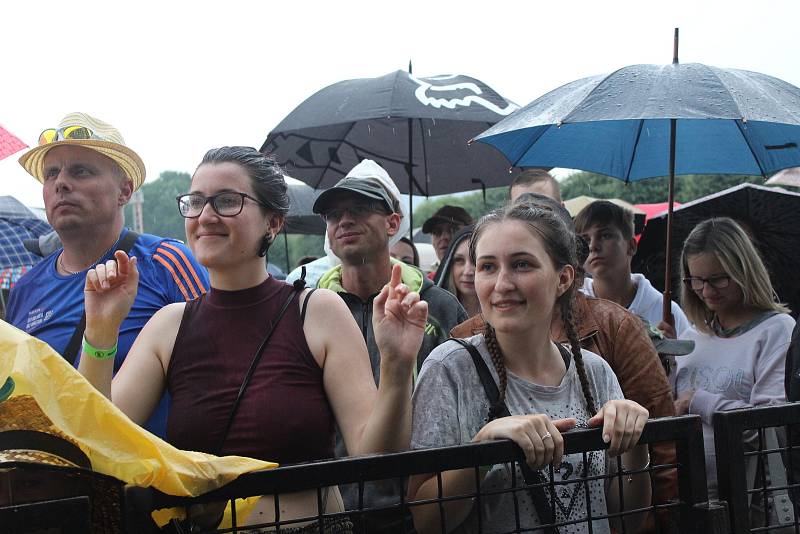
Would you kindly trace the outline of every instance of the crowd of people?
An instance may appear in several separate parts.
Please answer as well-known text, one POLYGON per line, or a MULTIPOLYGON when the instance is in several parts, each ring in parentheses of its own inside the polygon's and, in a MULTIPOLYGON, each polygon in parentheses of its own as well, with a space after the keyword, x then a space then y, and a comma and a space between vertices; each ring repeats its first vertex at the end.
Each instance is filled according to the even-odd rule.
MULTIPOLYGON (((178 196, 176 208, 185 219, 186 243, 132 232, 123 226, 122 209, 146 178, 143 162, 113 126, 80 112, 44 131, 37 146, 19 158, 23 167, 42 184, 47 217, 63 244, 23 277, 11 291, 6 321, 53 346, 128 417, 179 448, 287 463, 450 445, 505 438, 519 444, 532 471, 552 466, 556 482, 574 472, 586 477, 603 476, 615 461, 638 473, 628 478, 625 499, 598 478, 560 493, 549 511, 533 492, 515 496, 531 513, 519 518, 521 528, 534 528, 545 515, 563 523, 671 500, 677 494, 675 470, 647 471, 649 464, 674 464, 673 447, 637 444, 648 418, 697 413, 702 418, 710 495, 717 495, 712 420, 714 411, 784 402, 800 391, 794 365, 800 359, 795 322, 787 308, 777 301, 766 269, 748 233, 731 218, 712 218, 697 226, 685 242, 681 258, 682 292, 667 318, 662 316, 661 296, 644 276, 630 271, 635 245, 632 213, 610 202, 596 201, 572 219, 562 204, 558 182, 544 170, 527 169, 510 185, 508 204, 474 219, 462 207, 445 205, 423 223, 439 260, 436 272, 423 273, 393 179, 376 163, 366 159, 317 199, 312 209, 326 222, 326 255, 308 259, 283 282, 270 277, 265 259, 290 207, 283 171, 269 156, 247 146, 209 149, 192 175, 190 190, 178 196), (600 427, 609 451, 565 455, 563 433, 575 427, 600 427)), ((515 529, 514 499, 507 493, 494 493, 476 502, 463 500, 413 508, 411 517, 391 510, 325 520, 327 532, 439 532, 444 509, 449 530, 495 532, 515 529)), ((523 476, 505 464, 482 468, 480 481, 470 469, 436 475, 368 485, 361 496, 357 487, 329 487, 323 492, 323 511, 334 512, 398 503, 402 494, 415 501, 506 488, 523 476)), ((280 496, 281 519, 316 515, 316 491, 280 496)), ((273 522, 277 506, 263 496, 245 523, 273 522)), ((659 518, 640 514, 626 518, 626 532, 648 531, 659 518)), ((594 519, 591 532, 619 531, 619 520, 594 519)), ((317 523, 281 532, 317 532, 317 523)), ((575 523, 564 531, 585 531, 590 525, 575 523)), ((217 516, 196 519, 214 526, 217 516)))

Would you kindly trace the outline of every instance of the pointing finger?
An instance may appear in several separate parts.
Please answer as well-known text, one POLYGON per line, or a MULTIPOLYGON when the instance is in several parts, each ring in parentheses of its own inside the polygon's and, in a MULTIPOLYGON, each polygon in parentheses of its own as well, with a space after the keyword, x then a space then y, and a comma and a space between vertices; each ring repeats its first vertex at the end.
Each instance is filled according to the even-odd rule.
POLYGON ((391 278, 389 285, 394 289, 402 280, 402 268, 400 264, 394 264, 392 268, 391 278))

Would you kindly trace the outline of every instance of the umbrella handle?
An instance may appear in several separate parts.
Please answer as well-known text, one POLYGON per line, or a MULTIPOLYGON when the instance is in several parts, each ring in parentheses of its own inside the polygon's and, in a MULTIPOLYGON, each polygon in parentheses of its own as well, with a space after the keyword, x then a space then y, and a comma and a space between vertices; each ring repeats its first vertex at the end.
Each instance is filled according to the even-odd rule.
POLYGON ((663 294, 663 300, 662 313, 663 321, 669 324, 674 328, 675 324, 673 315, 671 311, 671 291, 667 288, 663 294))

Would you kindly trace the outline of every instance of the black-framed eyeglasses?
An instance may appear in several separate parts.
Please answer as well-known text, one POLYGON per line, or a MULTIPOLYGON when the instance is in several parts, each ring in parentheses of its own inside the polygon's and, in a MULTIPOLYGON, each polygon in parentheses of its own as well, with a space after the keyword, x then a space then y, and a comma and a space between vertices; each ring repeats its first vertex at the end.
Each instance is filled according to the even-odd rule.
POLYGON ((711 287, 715 289, 723 289, 728 287, 732 278, 727 275, 720 275, 709 278, 693 277, 687 277, 682 279, 683 283, 695 291, 702 291, 706 283, 711 287))
POLYGON ((321 214, 322 218, 327 222, 338 223, 347 211, 354 219, 360 219, 374 213, 379 213, 387 215, 385 206, 381 202, 372 202, 357 204, 351 206, 339 207, 330 209, 321 214))
POLYGON ((239 214, 243 209, 245 197, 262 206, 267 207, 258 200, 244 193, 227 191, 206 197, 198 193, 192 193, 176 196, 180 215, 185 218, 195 218, 199 217, 206 204, 210 203, 214 211, 221 217, 233 217, 239 214))

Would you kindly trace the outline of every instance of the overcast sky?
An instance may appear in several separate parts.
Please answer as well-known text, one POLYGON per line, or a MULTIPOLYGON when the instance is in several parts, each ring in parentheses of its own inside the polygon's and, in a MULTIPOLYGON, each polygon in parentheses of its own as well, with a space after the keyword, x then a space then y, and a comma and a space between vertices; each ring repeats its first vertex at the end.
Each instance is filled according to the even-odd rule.
MULTIPOLYGON (((0 124, 33 146, 42 130, 56 125, 67 112, 85 111, 118 127, 129 145, 143 157, 151 180, 166 170, 192 172, 207 148, 235 144, 260 147, 268 133, 283 117, 318 89, 344 79, 379 76, 406 67, 411 58, 415 75, 466 74, 482 80, 520 106, 573 79, 611 71, 633 63, 671 63, 673 27, 680 27, 680 60, 764 72, 800 86, 800 1, 788 1, 549 2, 354 1, 140 1, 4 2, 0 8, 0 73, 0 124)), ((41 187, 15 163, 21 153, 0 162, 0 195, 12 194, 30 206, 42 206, 41 187)))

